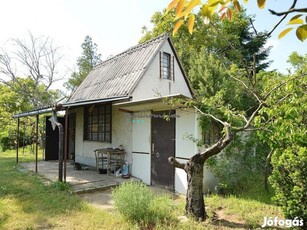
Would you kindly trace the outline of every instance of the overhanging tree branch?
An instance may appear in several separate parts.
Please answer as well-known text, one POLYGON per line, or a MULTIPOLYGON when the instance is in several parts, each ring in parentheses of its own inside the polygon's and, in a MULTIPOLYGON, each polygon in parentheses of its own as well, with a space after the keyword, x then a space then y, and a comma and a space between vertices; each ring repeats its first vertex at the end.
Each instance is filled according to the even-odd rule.
POLYGON ((288 15, 288 14, 293 13, 290 11, 296 10, 295 7, 297 3, 297 0, 293 0, 293 2, 288 11, 283 12, 279 13, 277 13, 274 11, 270 9, 268 10, 274 15, 279 16, 283 16, 273 27, 269 32, 262 35, 259 35, 253 23, 251 19, 250 22, 254 31, 257 36, 262 37, 266 36, 267 37, 271 36, 271 35, 277 28, 285 19, 288 15), (279 14, 281 15, 278 15, 279 14))
POLYGON ((307 8, 292 8, 288 10, 283 12, 277 12, 273 10, 269 9, 270 13, 272 13, 274 15, 279 16, 288 15, 288 14, 297 12, 300 13, 307 13, 307 8))
POLYGON ((180 168, 184 170, 185 170, 185 165, 187 164, 181 163, 178 161, 173 157, 169 157, 168 160, 170 163, 171 164, 175 167, 180 168))

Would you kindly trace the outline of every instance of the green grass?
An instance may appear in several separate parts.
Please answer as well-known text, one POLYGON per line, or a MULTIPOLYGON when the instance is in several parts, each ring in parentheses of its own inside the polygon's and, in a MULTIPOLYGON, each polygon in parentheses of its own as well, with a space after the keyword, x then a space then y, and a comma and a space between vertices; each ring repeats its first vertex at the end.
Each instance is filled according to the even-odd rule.
MULTIPOLYGON (((130 227, 128 223, 125 223, 119 214, 115 213, 110 213, 99 210, 92 207, 75 195, 71 195, 66 191, 61 191, 55 188, 57 186, 49 185, 51 186, 44 185, 39 177, 33 173, 20 171, 16 162, 15 154, 12 150, 4 153, 0 153, 0 229, 98 229, 102 228, 107 229, 126 229, 130 227)), ((19 155, 22 162, 34 160, 33 154, 19 155)))
MULTIPOLYGON (((15 151, 9 151, 4 153, 0 153, 0 229, 106 229, 138 229, 137 225, 126 221, 117 211, 107 211, 96 208, 87 203, 78 196, 72 195, 66 189, 58 189, 63 186, 53 184, 49 185, 45 185, 40 178, 34 173, 21 171, 16 161, 15 151)), ((190 220, 186 222, 173 221, 166 223, 158 223, 153 229, 237 229, 258 228, 263 221, 263 216, 277 216, 282 218, 283 216, 280 210, 270 202, 270 196, 262 192, 257 184, 249 193, 239 194, 236 196, 230 196, 222 197, 214 195, 205 198, 206 208, 209 217, 207 221, 203 223, 198 223, 190 220)), ((182 197, 177 197, 174 201, 176 205, 173 211, 173 215, 178 216, 184 216, 185 199, 182 197)), ((27 153, 24 154, 20 153, 20 162, 26 162, 35 160, 35 155, 27 153)))

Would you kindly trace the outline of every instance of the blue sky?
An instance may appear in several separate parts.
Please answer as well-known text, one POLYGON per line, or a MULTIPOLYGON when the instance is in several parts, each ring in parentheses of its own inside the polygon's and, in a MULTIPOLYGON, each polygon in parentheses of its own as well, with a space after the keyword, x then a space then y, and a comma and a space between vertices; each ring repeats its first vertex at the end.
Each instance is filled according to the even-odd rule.
MULTIPOLYGON (((150 28, 150 19, 154 12, 160 11, 167 6, 170 0, 119 0, 115 1, 107 0, 13 0, 0 0, 1 7, 0 18, 0 26, 1 30, 0 39, 1 48, 9 38, 22 38, 27 36, 27 32, 30 31, 36 36, 44 35, 53 38, 56 44, 62 47, 62 52, 65 57, 65 67, 72 69, 75 64, 77 58, 81 53, 81 45, 86 35, 90 35, 94 42, 98 44, 99 51, 104 59, 111 55, 114 55, 138 43, 141 36, 141 28, 145 25, 150 28)), ((288 55, 293 51, 297 51, 301 54, 307 54, 307 42, 303 43, 297 40, 293 32, 282 39, 278 41, 277 35, 286 27, 284 22, 273 35, 268 44, 273 46, 271 53, 270 59, 275 60, 270 69, 277 69, 283 72, 288 66, 286 62, 288 55)), ((256 14, 256 28, 260 30, 269 30, 278 18, 270 15, 267 11, 267 7, 279 10, 285 10, 292 1, 290 0, 267 0, 268 4, 265 10, 258 10, 256 4, 256 0, 250 0, 248 4, 248 13, 256 14)), ((300 0, 301 4, 307 0, 300 0)))

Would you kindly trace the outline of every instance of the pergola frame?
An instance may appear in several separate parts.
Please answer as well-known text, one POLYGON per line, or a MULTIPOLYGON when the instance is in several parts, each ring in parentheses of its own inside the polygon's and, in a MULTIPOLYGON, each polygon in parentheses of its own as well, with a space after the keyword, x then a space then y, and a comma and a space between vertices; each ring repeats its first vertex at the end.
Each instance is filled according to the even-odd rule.
POLYGON ((36 116, 36 122, 34 142, 36 144, 35 149, 35 173, 39 172, 38 171, 38 147, 39 143, 38 138, 39 115, 48 113, 52 112, 55 126, 58 127, 59 133, 59 167, 58 180, 66 182, 66 173, 67 153, 68 147, 67 149, 68 133, 68 108, 64 109, 62 105, 57 105, 57 106, 46 108, 36 110, 16 115, 12 116, 17 119, 17 128, 16 137, 17 141, 16 154, 16 163, 19 163, 19 144, 20 122, 20 118, 30 116, 36 116), (65 119, 65 127, 63 127, 61 123, 57 121, 57 112, 62 110, 66 110, 65 119), (62 148, 64 143, 64 149, 62 148))

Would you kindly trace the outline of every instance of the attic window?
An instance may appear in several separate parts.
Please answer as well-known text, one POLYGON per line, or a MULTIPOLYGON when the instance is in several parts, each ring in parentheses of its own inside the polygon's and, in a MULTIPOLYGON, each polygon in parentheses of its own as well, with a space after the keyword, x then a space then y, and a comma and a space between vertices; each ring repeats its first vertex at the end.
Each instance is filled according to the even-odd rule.
POLYGON ((90 141, 94 141, 111 142, 111 125, 112 121, 111 117, 111 111, 112 109, 111 104, 104 104, 102 105, 94 105, 86 107, 85 106, 84 119, 84 140, 90 141))
POLYGON ((164 79, 173 80, 174 80, 174 57, 171 56, 171 54, 165 52, 161 52, 160 55, 160 78, 164 79))

